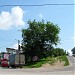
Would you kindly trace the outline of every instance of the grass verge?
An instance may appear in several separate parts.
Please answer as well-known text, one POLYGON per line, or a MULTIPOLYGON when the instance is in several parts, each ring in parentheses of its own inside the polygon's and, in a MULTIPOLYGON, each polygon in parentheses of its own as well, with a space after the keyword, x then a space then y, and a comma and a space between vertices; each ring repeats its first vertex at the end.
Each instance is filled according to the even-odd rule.
POLYGON ((59 56, 58 58, 60 61, 64 61, 65 62, 64 65, 65 66, 69 65, 69 62, 67 57, 66 56, 65 54, 64 56, 59 56))
POLYGON ((24 64, 26 65, 22 67, 27 68, 38 68, 42 66, 42 64, 49 63, 51 65, 52 65, 58 60, 62 61, 60 62, 64 61, 65 62, 64 65, 65 66, 69 65, 69 62, 66 56, 60 56, 56 57, 50 57, 44 58, 39 61, 35 62, 31 62, 24 64))

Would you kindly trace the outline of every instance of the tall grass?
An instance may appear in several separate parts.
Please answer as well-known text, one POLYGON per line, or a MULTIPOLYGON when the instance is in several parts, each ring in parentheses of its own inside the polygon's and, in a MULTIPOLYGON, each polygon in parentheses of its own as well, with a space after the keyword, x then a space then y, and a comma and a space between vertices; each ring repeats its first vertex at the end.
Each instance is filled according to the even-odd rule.
POLYGON ((65 62, 64 65, 65 66, 69 65, 69 62, 67 57, 66 56, 66 55, 62 56, 59 56, 58 59, 65 62))

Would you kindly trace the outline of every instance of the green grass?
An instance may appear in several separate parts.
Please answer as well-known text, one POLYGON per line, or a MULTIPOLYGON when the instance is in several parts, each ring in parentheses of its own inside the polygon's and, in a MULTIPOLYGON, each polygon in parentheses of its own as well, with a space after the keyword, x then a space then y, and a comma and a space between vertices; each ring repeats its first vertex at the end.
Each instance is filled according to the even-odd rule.
POLYGON ((39 61, 37 62, 31 62, 27 63, 24 67, 33 68, 37 68, 43 66, 41 65, 46 63, 46 61, 39 61))
POLYGON ((52 57, 46 57, 48 58, 44 58, 39 61, 35 62, 30 62, 25 65, 24 68, 38 68, 42 66, 42 64, 48 63, 52 65, 55 61, 56 60, 52 57))
POLYGON ((68 60, 66 56, 60 56, 58 57, 50 57, 44 58, 39 61, 35 62, 30 62, 26 64, 25 64, 24 68, 38 68, 42 66, 42 64, 49 63, 51 65, 52 65, 58 60, 62 61, 60 62, 64 61, 65 62, 64 66, 70 65, 69 64, 68 60))
POLYGON ((69 62, 67 57, 66 56, 65 54, 64 56, 60 56, 57 58, 61 61, 64 61, 65 62, 64 66, 70 65, 69 64, 69 62))

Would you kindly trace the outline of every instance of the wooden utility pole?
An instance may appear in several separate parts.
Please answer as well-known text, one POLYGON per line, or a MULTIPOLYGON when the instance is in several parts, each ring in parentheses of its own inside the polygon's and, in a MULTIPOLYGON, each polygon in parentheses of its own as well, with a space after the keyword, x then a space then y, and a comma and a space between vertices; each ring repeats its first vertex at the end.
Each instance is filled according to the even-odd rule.
POLYGON ((20 42, 18 39, 18 45, 19 57, 19 67, 20 65, 20 44, 19 46, 20 42))

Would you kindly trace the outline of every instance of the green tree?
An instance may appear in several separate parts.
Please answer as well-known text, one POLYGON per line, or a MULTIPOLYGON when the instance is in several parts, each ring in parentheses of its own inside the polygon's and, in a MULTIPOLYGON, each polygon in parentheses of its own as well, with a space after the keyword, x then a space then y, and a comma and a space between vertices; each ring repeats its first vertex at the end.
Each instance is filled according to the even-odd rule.
POLYGON ((56 48, 50 51, 50 56, 54 56, 55 57, 59 56, 66 55, 66 53, 63 49, 59 48, 56 48))
POLYGON ((59 42, 59 36, 58 35, 60 31, 60 28, 56 25, 51 22, 46 22, 46 24, 43 20, 40 22, 36 22, 35 20, 33 21, 28 21, 29 27, 26 29, 22 29, 22 33, 23 41, 22 43, 24 52, 26 56, 26 60, 29 61, 27 60, 32 61, 32 59, 34 56, 38 56, 38 58, 40 58, 44 57, 48 55, 47 53, 53 48, 53 45, 57 45, 59 42))
POLYGON ((71 50, 73 55, 75 55, 75 47, 71 50))

